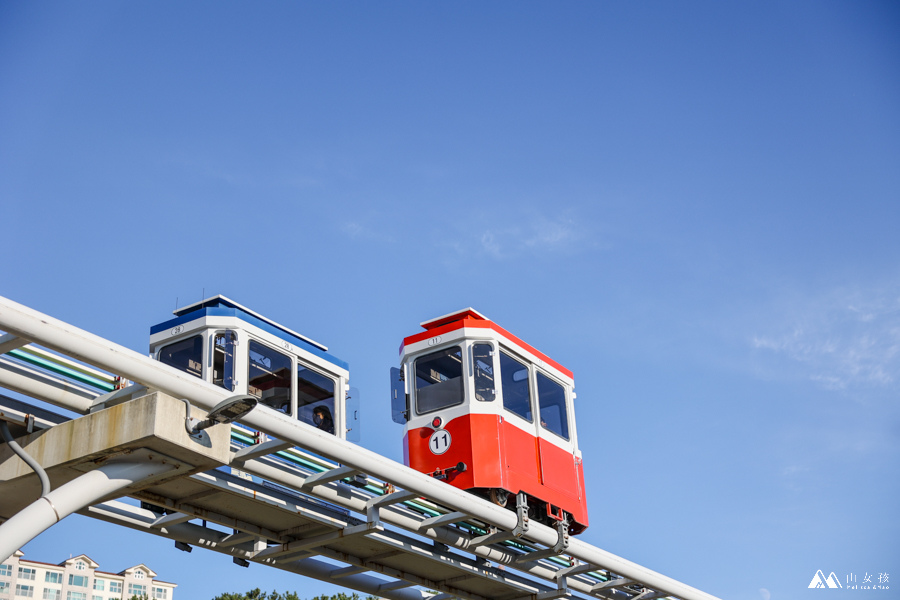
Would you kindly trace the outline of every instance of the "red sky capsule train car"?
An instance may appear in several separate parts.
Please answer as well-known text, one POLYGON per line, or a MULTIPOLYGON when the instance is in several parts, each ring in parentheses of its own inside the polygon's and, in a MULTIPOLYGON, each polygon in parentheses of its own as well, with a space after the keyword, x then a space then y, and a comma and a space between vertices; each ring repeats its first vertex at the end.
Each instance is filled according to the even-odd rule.
POLYGON ((470 308, 422 323, 425 331, 405 338, 400 352, 401 369, 392 369, 393 420, 405 424, 404 461, 408 466, 488 498, 501 505, 514 505, 516 493, 526 493, 532 518, 551 525, 566 519, 571 534, 581 533, 588 525, 581 453, 578 448, 573 407, 574 383, 572 372, 470 308))

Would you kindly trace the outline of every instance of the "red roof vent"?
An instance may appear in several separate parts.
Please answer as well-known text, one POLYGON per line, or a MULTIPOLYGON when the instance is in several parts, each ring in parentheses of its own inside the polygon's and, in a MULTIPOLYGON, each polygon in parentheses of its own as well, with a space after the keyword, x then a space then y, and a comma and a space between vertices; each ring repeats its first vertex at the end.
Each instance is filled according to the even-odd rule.
POLYGON ((448 314, 437 318, 422 322, 420 325, 427 330, 431 330, 436 328, 459 320, 468 319, 488 321, 487 317, 470 307, 465 309, 448 314))

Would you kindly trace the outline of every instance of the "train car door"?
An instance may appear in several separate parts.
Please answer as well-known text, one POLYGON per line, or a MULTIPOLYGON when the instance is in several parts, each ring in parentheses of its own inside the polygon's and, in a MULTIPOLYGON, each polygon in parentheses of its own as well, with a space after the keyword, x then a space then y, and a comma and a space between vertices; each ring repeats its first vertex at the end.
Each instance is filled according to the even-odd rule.
POLYGON ((539 460, 542 484, 557 491, 580 498, 580 485, 575 462, 574 428, 570 430, 567 396, 565 386, 539 370, 535 370, 535 378, 539 418, 538 437, 539 460))
POLYGON ((538 481, 538 459, 531 396, 530 374, 528 365, 501 349, 500 356, 500 377, 503 406, 501 430, 503 441, 505 462, 509 478, 508 491, 515 493, 528 487, 528 482, 538 481))

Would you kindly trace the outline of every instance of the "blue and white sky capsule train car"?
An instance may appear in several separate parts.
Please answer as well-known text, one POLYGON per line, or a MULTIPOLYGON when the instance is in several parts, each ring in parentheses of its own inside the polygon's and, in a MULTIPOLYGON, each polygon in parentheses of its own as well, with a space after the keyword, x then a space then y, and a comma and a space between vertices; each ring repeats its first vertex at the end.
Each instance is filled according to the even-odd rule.
POLYGON ((235 393, 255 395, 263 404, 344 439, 359 441, 359 419, 358 392, 350 393, 348 364, 328 353, 325 346, 293 331, 223 296, 218 295, 174 311, 176 317, 151 327, 150 354, 152 358, 235 393))

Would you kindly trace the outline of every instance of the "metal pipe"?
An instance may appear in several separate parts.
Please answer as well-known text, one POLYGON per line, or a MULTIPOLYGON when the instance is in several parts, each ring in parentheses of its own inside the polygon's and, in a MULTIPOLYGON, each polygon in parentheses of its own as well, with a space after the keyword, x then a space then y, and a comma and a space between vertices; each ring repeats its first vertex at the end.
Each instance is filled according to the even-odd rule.
POLYGON ((0 337, 0 355, 4 354, 12 350, 26 345, 30 343, 29 340, 23 339, 11 334, 5 334, 0 337))
POLYGON ((159 462, 129 462, 110 463, 84 474, 43 496, 19 512, 0 526, 0 562, 4 561, 20 548, 45 530, 70 514, 138 482, 173 469, 176 465, 159 462))
MULTIPOLYGON (((439 503, 509 531, 513 530, 518 523, 514 513, 459 489, 445 484, 417 471, 394 462, 373 452, 346 442, 304 423, 300 423, 267 407, 257 408, 241 420, 245 424, 281 439, 309 449, 343 464, 380 478, 406 490, 412 491, 439 503)), ((715 597, 618 556, 578 540, 571 540, 566 554, 633 580, 651 588, 689 600, 711 600, 715 597)), ((552 548, 559 541, 556 530, 533 522, 524 537, 552 548)))
MULTIPOLYGON (((469 539, 462 531, 449 528, 432 528, 420 531, 421 521, 392 506, 381 508, 379 520, 456 548, 464 549, 476 555, 499 564, 503 564, 545 579, 553 580, 555 571, 539 563, 521 565, 514 560, 520 555, 511 553, 489 545, 466 548, 469 539)), ((241 465, 241 469, 267 480, 287 486, 296 488, 303 483, 303 479, 263 460, 253 460, 241 465)), ((314 491, 316 496, 359 512, 366 512, 366 499, 362 494, 329 486, 321 486, 314 491)), ((587 593, 591 591, 592 585, 572 580, 569 584, 571 588, 587 593)))
MULTIPOLYGON (((134 351, 0 296, 0 329, 4 330, 76 359, 150 387, 160 390, 177 398, 189 398, 192 403, 208 410, 230 395, 227 391, 134 351)), ((88 410, 76 406, 65 407, 85 414, 88 410)))
POLYGON ((78 365, 73 361, 63 360, 55 355, 46 352, 38 351, 29 347, 11 350, 8 355, 21 361, 29 363, 47 371, 63 376, 95 389, 101 390, 105 393, 115 391, 115 384, 84 372, 82 368, 74 368, 78 365))
POLYGON ((48 403, 80 413, 87 413, 97 395, 72 385, 24 365, 16 363, 4 357, 0 357, 0 386, 48 403))
POLYGON ((37 461, 26 452, 16 441, 13 437, 5 421, 0 420, 0 435, 5 441, 16 455, 21 459, 38 475, 42 487, 41 497, 47 496, 51 490, 50 482, 46 472, 37 461))
MULTIPOLYGON (((97 519, 164 537, 221 553, 253 561, 252 543, 233 545, 224 543, 228 534, 190 523, 178 523, 158 529, 151 526, 157 516, 148 511, 119 502, 112 501, 99 505, 89 507, 80 513, 97 519)), ((341 586, 392 600, 425 600, 431 596, 418 589, 379 590, 386 580, 364 573, 342 576, 339 582, 341 586)), ((335 583, 333 576, 336 569, 334 564, 312 558, 305 558, 294 562, 267 562, 263 564, 330 583, 335 583)))
MULTIPOLYGON (((7 299, 0 297, 0 328, 98 367, 177 397, 184 397, 208 410, 229 395, 227 391, 155 361, 150 358, 7 299)), ((359 470, 508 531, 513 530, 517 524, 516 514, 365 449, 260 405, 240 421, 246 425, 359 470)), ((718 600, 711 595, 579 540, 572 540, 566 554, 657 590, 688 600, 718 600)), ((557 542, 557 531, 543 525, 532 523, 525 538, 552 548, 557 542)))

